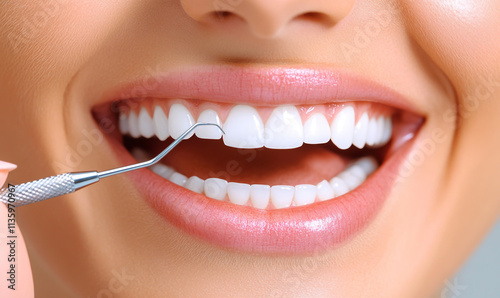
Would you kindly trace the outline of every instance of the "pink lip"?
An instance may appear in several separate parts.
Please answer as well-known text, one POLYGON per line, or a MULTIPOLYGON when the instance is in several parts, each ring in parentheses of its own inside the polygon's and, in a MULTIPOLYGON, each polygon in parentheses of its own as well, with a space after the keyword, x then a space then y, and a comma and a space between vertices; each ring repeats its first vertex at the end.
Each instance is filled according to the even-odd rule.
MULTIPOLYGON (((247 252, 290 254, 305 254, 336 247, 350 239, 367 227, 381 208, 393 185, 399 168, 411 147, 411 140, 388 157, 377 171, 355 190, 336 199, 301 207, 267 211, 244 207, 211 199, 178 186, 158 176, 147 168, 126 174, 142 193, 148 204, 170 223, 195 236, 226 248, 247 252)), ((309 104, 331 102, 342 102, 358 100, 377 102, 415 112, 414 107, 397 93, 376 83, 346 74, 335 73, 327 70, 268 68, 251 69, 226 66, 201 68, 142 79, 109 92, 102 100, 108 102, 124 99, 151 97, 156 98, 181 98, 204 99, 212 101, 245 103, 257 105, 275 105, 283 103, 309 104)), ((135 163, 134 159, 116 138, 108 138, 124 164, 135 163)))
POLYGON ((121 99, 149 98, 177 98, 196 99, 227 103, 234 103, 258 105, 301 104, 316 104, 336 102, 372 101, 417 113, 422 114, 414 105, 409 102, 401 95, 393 90, 375 82, 347 72, 335 71, 327 69, 293 68, 273 68, 269 67, 247 68, 232 66, 205 66, 174 72, 162 73, 143 77, 132 82, 124 84, 112 90, 102 97, 102 102, 109 102, 121 99))

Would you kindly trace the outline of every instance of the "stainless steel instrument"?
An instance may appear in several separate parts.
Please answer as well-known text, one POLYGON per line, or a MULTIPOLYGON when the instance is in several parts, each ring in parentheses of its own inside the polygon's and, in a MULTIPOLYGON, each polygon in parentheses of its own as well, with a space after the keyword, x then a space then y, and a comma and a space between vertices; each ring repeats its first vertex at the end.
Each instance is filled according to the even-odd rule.
POLYGON ((100 181, 100 179, 127 172, 151 166, 157 163, 194 130, 198 126, 212 125, 217 127, 224 133, 222 129, 219 125, 211 123, 196 123, 187 130, 158 155, 150 160, 126 166, 99 172, 95 171, 66 173, 20 184, 15 186, 15 192, 9 197, 10 192, 8 188, 4 188, 0 190, 0 202, 7 204, 11 204, 15 206, 21 206, 42 201, 51 198, 71 193, 84 187, 100 181))

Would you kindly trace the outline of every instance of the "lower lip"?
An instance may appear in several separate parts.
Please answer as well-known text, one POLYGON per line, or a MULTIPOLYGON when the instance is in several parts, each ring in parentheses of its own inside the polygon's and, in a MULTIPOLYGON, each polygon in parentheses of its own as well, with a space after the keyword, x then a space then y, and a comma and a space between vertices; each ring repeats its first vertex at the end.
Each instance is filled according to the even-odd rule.
MULTIPOLYGON (((390 193, 400 167, 410 149, 412 142, 408 142, 389 157, 372 176, 356 189, 338 198, 301 207, 269 211, 240 206, 208 198, 176 185, 147 169, 138 170, 126 174, 131 179, 148 204, 167 221, 173 224, 189 234, 225 248, 244 252, 274 254, 305 254, 332 249, 346 243, 368 226, 376 216, 390 193)), ((114 137, 109 140, 124 163, 131 164, 136 161, 114 137)))

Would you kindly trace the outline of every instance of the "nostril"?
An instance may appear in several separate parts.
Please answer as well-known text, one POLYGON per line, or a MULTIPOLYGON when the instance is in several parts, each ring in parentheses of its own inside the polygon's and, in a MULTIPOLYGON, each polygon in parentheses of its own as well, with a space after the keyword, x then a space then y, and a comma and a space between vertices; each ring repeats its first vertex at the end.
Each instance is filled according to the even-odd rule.
POLYGON ((330 28, 334 26, 349 14, 356 1, 338 1, 312 0, 308 1, 288 0, 226 0, 222 1, 218 0, 180 0, 181 4, 187 15, 197 22, 202 23, 204 28, 209 28, 219 30, 227 30, 235 33, 242 32, 250 29, 252 34, 259 38, 273 38, 278 36, 288 24, 295 28, 303 26, 312 30, 330 28))
POLYGON ((214 17, 221 19, 225 19, 231 16, 232 14, 233 16, 233 13, 229 11, 216 11, 213 13, 214 17))
POLYGON ((235 13, 230 11, 224 10, 220 10, 212 12, 211 13, 207 15, 209 19, 217 21, 226 21, 232 19, 242 19, 242 17, 235 13))
POLYGON ((319 23, 327 25, 332 25, 334 24, 334 20, 326 14, 312 11, 308 12, 306 12, 299 15, 294 18, 297 20, 301 20, 306 21, 319 23))

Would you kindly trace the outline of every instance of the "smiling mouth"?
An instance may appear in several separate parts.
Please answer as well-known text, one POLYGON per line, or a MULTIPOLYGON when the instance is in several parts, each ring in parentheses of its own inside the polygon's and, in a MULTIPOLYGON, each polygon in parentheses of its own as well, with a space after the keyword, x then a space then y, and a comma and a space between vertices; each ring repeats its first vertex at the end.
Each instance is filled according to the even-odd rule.
POLYGON ((214 123, 223 127, 225 134, 215 127, 200 127, 172 154, 161 163, 150 168, 154 173, 178 185, 213 199, 239 205, 268 210, 301 206, 336 198, 353 190, 365 181, 378 168, 379 160, 392 136, 392 118, 400 119, 395 110, 381 105, 366 103, 327 104, 310 106, 281 105, 276 107, 258 107, 247 105, 234 105, 188 100, 143 100, 135 101, 135 110, 127 104, 127 100, 120 102, 119 125, 126 147, 139 162, 149 159, 158 154, 167 145, 162 141, 176 139, 196 122, 214 123))
MULTIPOLYGON (((381 206, 391 188, 393 177, 387 177, 390 171, 394 172, 402 161, 409 145, 423 122, 423 118, 404 108, 406 104, 391 105, 387 95, 379 101, 380 88, 368 89, 366 82, 359 85, 370 90, 358 99, 330 98, 324 93, 316 91, 316 98, 301 102, 299 98, 266 98, 265 92, 261 92, 261 98, 246 99, 233 89, 242 88, 241 77, 249 78, 247 72, 234 73, 234 69, 211 69, 205 72, 196 71, 191 89, 197 92, 176 92, 172 84, 178 87, 188 83, 190 76, 176 75, 182 79, 168 85, 170 91, 149 92, 148 96, 115 98, 93 109, 96 117, 110 116, 109 106, 118 107, 112 116, 120 130, 111 137, 113 147, 119 151, 123 161, 142 161, 156 155, 197 121, 219 124, 225 131, 224 135, 215 127, 198 127, 192 135, 159 163, 150 168, 130 175, 137 184, 147 185, 144 193, 148 202, 169 221, 202 238, 229 248, 254 252, 287 252, 300 253, 316 250, 319 245, 330 247, 349 238, 362 228, 381 206), (198 84, 220 84, 221 77, 237 82, 228 88, 224 98, 211 90, 205 95, 198 84), (309 233, 307 241, 296 238, 302 233, 309 233)), ((272 80, 259 81, 260 85, 254 79, 247 82, 254 89, 277 84, 272 80)), ((307 73, 292 88, 305 88, 304 82, 314 77, 307 73)), ((266 76, 270 77, 268 69, 258 73, 259 80, 266 76)), ((290 79, 286 70, 281 76, 290 79)), ((274 80, 276 75, 274 69, 271 73, 274 80)))

